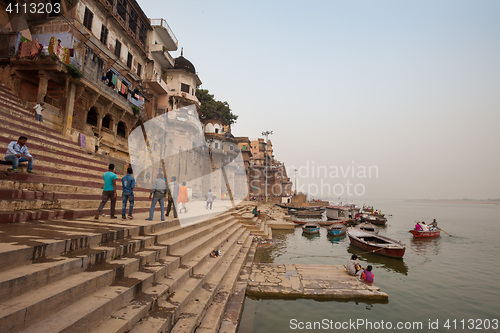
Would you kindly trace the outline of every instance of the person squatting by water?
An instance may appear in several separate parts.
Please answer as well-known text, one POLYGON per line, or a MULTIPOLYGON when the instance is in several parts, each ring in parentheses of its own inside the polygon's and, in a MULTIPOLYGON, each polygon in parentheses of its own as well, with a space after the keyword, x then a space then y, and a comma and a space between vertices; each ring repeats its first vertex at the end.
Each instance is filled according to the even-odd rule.
POLYGON ((354 276, 362 269, 359 263, 360 262, 355 261, 358 259, 357 255, 353 254, 351 257, 350 261, 349 259, 346 265, 346 270, 348 274, 354 276))
POLYGON ((366 269, 362 272, 360 279, 366 283, 368 284, 372 284, 374 281, 374 275, 372 272, 372 266, 370 265, 368 265, 366 269))
POLYGON ((116 199, 117 195, 116 188, 116 184, 117 176, 114 171, 115 167, 114 164, 109 164, 108 171, 103 174, 104 184, 102 195, 102 200, 100 204, 96 214, 95 213, 94 219, 98 220, 101 213, 104 207, 108 200, 112 201, 111 202, 111 214, 110 219, 116 219, 115 212, 116 199))
POLYGON ((166 182, 162 172, 159 172, 154 182, 148 199, 152 199, 149 214, 149 218, 145 219, 150 221, 153 220, 154 212, 155 207, 157 202, 159 202, 161 211, 161 221, 165 221, 164 210, 164 200, 166 196, 167 192, 166 182))
POLYGON ((123 199, 122 208, 122 219, 126 219, 126 210, 127 202, 129 202, 129 211, 128 218, 130 219, 134 218, 132 214, 134 205, 134 194, 133 190, 135 187, 135 180, 132 174, 133 172, 132 167, 128 167, 126 176, 122 178, 122 201, 123 199))

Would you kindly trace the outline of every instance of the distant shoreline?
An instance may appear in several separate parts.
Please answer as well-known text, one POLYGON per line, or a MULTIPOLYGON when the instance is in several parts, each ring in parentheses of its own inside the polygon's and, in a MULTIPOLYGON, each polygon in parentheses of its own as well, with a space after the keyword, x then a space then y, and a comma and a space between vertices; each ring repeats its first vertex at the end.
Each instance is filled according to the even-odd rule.
POLYGON ((418 203, 444 203, 463 204, 489 204, 500 205, 500 201, 479 200, 428 200, 422 199, 420 200, 406 200, 407 202, 418 203))

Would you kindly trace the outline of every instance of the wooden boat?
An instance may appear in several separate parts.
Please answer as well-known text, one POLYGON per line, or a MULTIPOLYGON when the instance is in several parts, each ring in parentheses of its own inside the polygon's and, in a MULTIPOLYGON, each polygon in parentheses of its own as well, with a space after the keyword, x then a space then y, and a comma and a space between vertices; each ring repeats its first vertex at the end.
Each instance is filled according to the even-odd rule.
POLYGON ((307 223, 303 226, 302 227, 303 233, 312 234, 317 234, 320 232, 320 228, 319 224, 310 222, 308 223, 307 223))
POLYGON ((362 214, 360 217, 360 221, 362 222, 366 222, 378 225, 385 225, 387 221, 387 217, 386 219, 383 215, 373 214, 362 214))
POLYGON ((411 232, 415 238, 432 238, 439 237, 440 235, 440 231, 438 228, 437 230, 425 231, 409 230, 409 232, 411 232))
POLYGON ((340 224, 336 223, 328 227, 327 228, 328 235, 336 236, 340 236, 344 234, 345 234, 347 229, 345 224, 340 224))
POLYGON ((369 232, 377 234, 379 233, 379 228, 375 225, 371 223, 363 222, 365 223, 361 223, 355 227, 355 228, 359 229, 363 231, 369 232))
POLYGON ((313 221, 319 225, 322 226, 330 226, 336 224, 347 224, 348 220, 343 220, 335 221, 329 220, 323 221, 316 219, 307 219, 300 220, 299 217, 295 216, 291 216, 291 221, 297 225, 304 225, 313 221))
POLYGON ((347 231, 347 234, 352 245, 371 252, 382 255, 395 258, 402 258, 404 254, 406 249, 404 244, 400 242, 387 237, 376 234, 369 232, 363 231, 359 229, 350 227, 347 231))

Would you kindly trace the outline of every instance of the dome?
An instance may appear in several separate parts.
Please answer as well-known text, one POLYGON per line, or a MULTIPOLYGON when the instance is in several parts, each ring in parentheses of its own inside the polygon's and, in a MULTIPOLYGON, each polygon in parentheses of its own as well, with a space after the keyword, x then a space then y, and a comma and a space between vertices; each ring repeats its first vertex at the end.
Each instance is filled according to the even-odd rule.
POLYGON ((196 74, 195 68, 193 64, 188 60, 181 55, 177 58, 174 59, 175 61, 174 69, 180 69, 189 72, 193 74, 196 74))

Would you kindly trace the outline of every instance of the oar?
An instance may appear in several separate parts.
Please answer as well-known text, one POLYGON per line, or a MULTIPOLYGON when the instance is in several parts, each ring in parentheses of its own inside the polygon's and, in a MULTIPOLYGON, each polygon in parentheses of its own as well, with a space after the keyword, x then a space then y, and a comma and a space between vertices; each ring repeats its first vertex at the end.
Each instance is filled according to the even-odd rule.
POLYGON ((437 227, 439 230, 444 232, 451 237, 453 236, 441 228, 439 227, 437 227))

